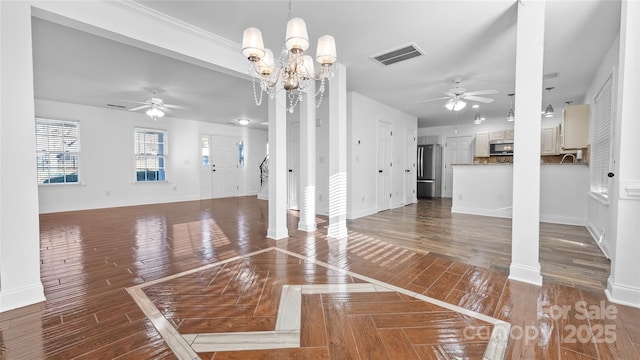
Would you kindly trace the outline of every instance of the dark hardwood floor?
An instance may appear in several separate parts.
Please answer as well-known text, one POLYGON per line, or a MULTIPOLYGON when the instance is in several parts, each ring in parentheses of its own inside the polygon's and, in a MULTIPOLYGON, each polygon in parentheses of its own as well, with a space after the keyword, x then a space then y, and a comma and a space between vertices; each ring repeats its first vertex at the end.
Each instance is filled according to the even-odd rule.
POLYGON ((468 335, 467 329, 491 329, 491 325, 455 309, 460 308, 512 324, 504 359, 640 359, 640 310, 607 302, 602 288, 610 267, 583 227, 541 224, 541 262, 545 280, 541 288, 507 279, 510 260, 510 220, 451 214, 447 200, 431 200, 348 222, 349 238, 340 240, 326 238, 326 218, 319 217, 319 230, 312 234, 296 231, 297 212, 289 212, 290 238, 278 241, 266 239, 267 203, 251 197, 234 198, 50 214, 40 216, 42 276, 47 302, 0 314, 0 333, 4 359, 173 359, 177 357, 154 324, 127 291, 140 286, 173 330, 181 334, 274 330, 283 285, 383 283, 390 287, 387 292, 358 294, 344 293, 302 295, 300 348, 284 349, 217 351, 197 351, 200 358, 229 359, 385 359, 482 359, 488 339, 468 335), (582 305, 615 308, 615 316, 583 316, 582 305))

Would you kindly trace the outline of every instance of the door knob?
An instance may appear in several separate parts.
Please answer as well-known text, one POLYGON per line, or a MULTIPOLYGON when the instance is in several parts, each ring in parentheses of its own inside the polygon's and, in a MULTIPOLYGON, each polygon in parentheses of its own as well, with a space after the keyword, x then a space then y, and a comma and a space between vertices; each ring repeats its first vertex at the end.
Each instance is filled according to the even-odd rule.
POLYGON ((615 174, 611 172, 610 172, 606 175, 610 178, 611 178, 615 176, 615 174))
POLYGON ((294 171, 291 169, 290 169, 287 171, 291 173, 294 171))
POLYGON ((377 172, 382 173, 383 173, 383 170, 380 170, 377 172))

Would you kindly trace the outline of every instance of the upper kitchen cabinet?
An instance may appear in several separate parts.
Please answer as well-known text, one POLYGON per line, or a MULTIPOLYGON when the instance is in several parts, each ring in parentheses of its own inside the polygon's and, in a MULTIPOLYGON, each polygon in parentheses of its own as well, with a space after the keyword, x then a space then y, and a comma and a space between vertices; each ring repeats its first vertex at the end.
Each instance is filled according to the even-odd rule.
POLYGON ((475 157, 490 157, 489 150, 489 146, 490 132, 477 132, 475 140, 475 157))
POLYGON ((563 111, 563 118, 560 133, 560 147, 564 150, 580 149, 588 147, 589 141, 589 121, 590 111, 589 104, 584 104, 580 105, 574 105, 565 107, 563 111))

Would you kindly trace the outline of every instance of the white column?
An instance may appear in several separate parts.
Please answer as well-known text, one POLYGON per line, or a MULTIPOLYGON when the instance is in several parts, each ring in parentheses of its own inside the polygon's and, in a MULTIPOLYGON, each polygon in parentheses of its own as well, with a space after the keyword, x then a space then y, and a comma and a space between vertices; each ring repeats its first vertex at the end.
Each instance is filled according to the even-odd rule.
POLYGON ((640 143, 637 138, 640 133, 640 104, 637 100, 640 95, 640 39, 640 2, 626 1, 622 3, 619 60, 617 83, 617 96, 616 133, 614 140, 614 158, 619 157, 612 170, 615 175, 612 182, 611 200, 612 212, 612 232, 611 236, 614 240, 611 246, 611 272, 605 292, 610 301, 640 308, 640 272, 637 267, 640 256, 640 221, 640 163, 638 159, 640 152, 640 143))
POLYGON ((288 238, 287 217, 287 160, 286 145, 287 141, 286 132, 287 127, 286 116, 286 94, 284 90, 277 94, 275 98, 269 100, 268 119, 268 130, 269 152, 268 187, 269 189, 268 198, 268 224, 267 237, 276 240, 288 238))
POLYGON ((312 232, 316 230, 315 208, 316 186, 316 119, 315 96, 315 81, 309 81, 309 85, 303 100, 300 104, 300 165, 299 207, 300 211, 300 217, 298 225, 299 230, 307 232, 312 232))
POLYGON ((540 176, 540 136, 531 136, 531 134, 540 134, 544 46, 545 1, 518 1, 515 97, 516 120, 514 126, 514 141, 518 150, 514 155, 513 174, 512 257, 509 278, 541 286, 542 280, 539 258, 540 176))
POLYGON ((334 76, 329 83, 329 223, 327 235, 334 238, 345 238, 347 234, 346 219, 347 197, 347 125, 346 68, 344 65, 335 63, 334 76))
POLYGON ((0 311, 5 311, 43 301, 45 300, 40 274, 39 219, 35 148, 35 125, 31 25, 31 8, 29 3, 1 1, 0 6, 0 52, 2 56, 0 74, 1 80, 0 95, 0 231, 0 311))

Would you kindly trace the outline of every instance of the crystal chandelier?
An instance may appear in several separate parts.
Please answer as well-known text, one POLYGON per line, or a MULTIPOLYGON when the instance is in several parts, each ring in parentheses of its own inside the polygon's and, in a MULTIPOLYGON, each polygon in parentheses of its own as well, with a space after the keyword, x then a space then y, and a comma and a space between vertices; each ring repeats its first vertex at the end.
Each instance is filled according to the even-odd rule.
POLYGON ((336 50, 334 37, 326 34, 318 39, 316 55, 316 61, 322 66, 319 75, 315 74, 313 59, 303 53, 310 47, 306 25, 302 18, 291 18, 291 2, 289 2, 289 20, 287 24, 285 43, 276 62, 273 52, 269 49, 264 47, 261 31, 253 26, 248 28, 243 31, 242 54, 249 59, 249 73, 252 77, 254 98, 256 105, 261 105, 264 92, 272 98, 283 89, 287 91, 289 102, 287 108, 291 114, 308 88, 308 82, 320 80, 321 84, 315 96, 319 98, 314 106, 319 107, 322 101, 325 89, 325 81, 332 75, 333 65, 336 60, 336 50), (259 96, 256 87, 256 77, 260 82, 259 96))

